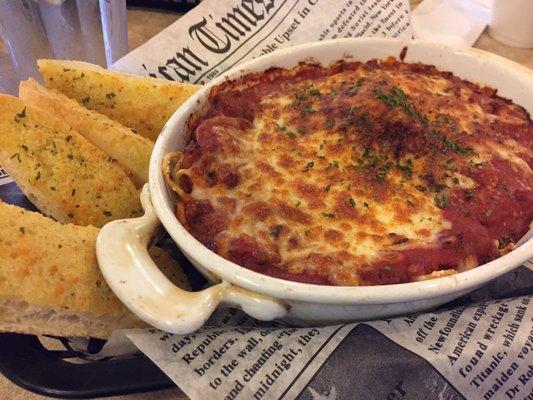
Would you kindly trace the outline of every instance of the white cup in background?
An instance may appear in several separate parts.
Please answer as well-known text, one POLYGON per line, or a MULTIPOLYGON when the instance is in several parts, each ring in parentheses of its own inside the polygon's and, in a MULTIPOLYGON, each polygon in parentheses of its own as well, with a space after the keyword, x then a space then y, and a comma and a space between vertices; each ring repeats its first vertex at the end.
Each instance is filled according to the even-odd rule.
POLYGON ((496 40, 512 47, 533 48, 533 0, 493 0, 491 15, 488 32, 496 40))

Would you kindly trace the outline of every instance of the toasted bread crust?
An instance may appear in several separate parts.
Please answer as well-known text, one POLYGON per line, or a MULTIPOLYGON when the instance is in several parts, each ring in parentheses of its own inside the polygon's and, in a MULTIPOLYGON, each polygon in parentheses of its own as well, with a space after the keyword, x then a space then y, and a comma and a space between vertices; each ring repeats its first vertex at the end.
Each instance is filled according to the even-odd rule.
POLYGON ((55 89, 74 99, 86 107, 99 112, 133 129, 146 138, 155 141, 164 125, 177 108, 197 90, 199 86, 173 82, 147 77, 142 77, 109 71, 92 64, 76 61, 42 59, 38 61, 40 71, 47 87, 55 89))
MULTIPOLYGON (((91 226, 85 227, 58 223, 38 213, 25 210, 19 207, 6 204, 0 201, 0 331, 63 336, 86 336, 108 338, 115 329, 137 328, 146 326, 119 301, 106 283, 97 263, 95 251, 95 243, 99 230, 91 226)), ((150 253, 161 270, 173 283, 189 291, 190 286, 184 273, 177 262, 173 260, 165 250, 152 246, 150 253)))
POLYGON ((32 79, 20 83, 19 96, 26 104, 31 105, 51 114, 56 117, 61 119, 71 126, 94 145, 121 164, 130 173, 137 187, 141 187, 148 179, 148 170, 151 152, 153 147, 153 142, 135 133, 130 129, 119 123, 110 119, 104 115, 85 108, 75 101, 58 92, 46 88, 32 79))
POLYGON ((97 317, 107 314, 118 316, 130 314, 115 296, 106 284, 97 264, 95 249, 96 240, 99 230, 91 226, 78 226, 58 223, 38 213, 0 202, 0 298, 24 301, 31 305, 47 307, 79 313, 89 313, 97 317))
POLYGON ((51 216, 61 222, 70 222, 80 225, 93 225, 99 227, 112 220, 137 216, 142 213, 137 188, 117 162, 88 141, 76 131, 62 121, 34 107, 25 104, 17 98, 6 95, 0 95, 0 139, 2 143, 0 150, 0 163, 14 179, 23 193, 45 214, 51 216))

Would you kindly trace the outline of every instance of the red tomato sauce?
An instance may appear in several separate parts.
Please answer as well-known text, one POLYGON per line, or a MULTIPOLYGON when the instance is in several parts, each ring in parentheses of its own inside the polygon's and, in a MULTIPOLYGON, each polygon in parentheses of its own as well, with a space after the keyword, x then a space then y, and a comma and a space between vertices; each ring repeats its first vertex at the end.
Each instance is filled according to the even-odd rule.
MULTIPOLYGON (((415 153, 433 160, 428 175, 423 177, 423 183, 439 197, 445 192, 445 204, 441 204, 442 216, 451 223, 451 229, 441 232, 437 243, 430 247, 407 247, 402 250, 384 249, 383 257, 372 263, 357 265, 361 285, 376 285, 409 282, 435 271, 450 269, 463 270, 488 262, 500 256, 500 250, 517 241, 526 233, 533 218, 533 203, 532 172, 495 154, 486 162, 465 164, 464 160, 471 157, 470 144, 490 140, 505 147, 509 138, 526 147, 529 153, 521 155, 522 160, 532 169, 531 147, 533 143, 533 125, 526 111, 497 96, 494 90, 477 86, 431 67, 419 64, 408 65, 390 61, 380 64, 372 60, 367 63, 338 63, 328 68, 312 65, 303 65, 291 71, 273 68, 265 72, 244 78, 247 84, 243 87, 241 81, 231 81, 214 88, 211 93, 209 110, 201 115, 193 115, 188 124, 193 137, 184 154, 182 166, 188 169, 203 155, 215 152, 230 154, 236 151, 236 143, 216 128, 244 130, 250 127, 260 108, 261 101, 270 94, 285 91, 288 86, 303 82, 319 81, 323 77, 345 71, 352 71, 362 68, 368 70, 379 68, 405 70, 411 77, 432 75, 443 76, 449 80, 448 91, 460 97, 463 86, 471 90, 469 101, 477 103, 485 113, 502 117, 492 122, 472 123, 473 131, 468 135, 460 135, 450 140, 445 127, 422 116, 415 106, 435 112, 422 102, 399 106, 408 115, 399 120, 389 121, 386 114, 398 104, 377 102, 366 111, 374 123, 367 126, 360 113, 356 115, 360 128, 368 128, 364 137, 359 139, 364 147, 379 143, 386 143, 393 158, 415 153), (470 177, 475 184, 470 190, 460 186, 449 187, 438 183, 447 172, 442 165, 447 158, 459 165, 461 175, 470 177), (444 155, 439 153, 443 142, 447 147, 444 155), (444 133, 429 130, 429 126, 444 133)), ((311 272, 292 273, 285 269, 274 248, 266 248, 252 237, 244 234, 218 245, 215 237, 225 229, 228 216, 223 212, 214 208, 208 200, 183 202, 185 225, 200 241, 232 261, 257 272, 287 280, 316 284, 332 284, 326 274, 321 274, 328 268, 325 264, 311 272)), ((307 223, 311 220, 305 210, 257 201, 244 208, 257 218, 265 218, 276 212, 291 222, 307 223)), ((228 165, 222 164, 209 173, 208 182, 212 185, 219 183, 231 190, 241 182, 241 176, 228 165)), ((324 102, 318 111, 330 118, 341 118, 344 110, 334 103, 324 102)), ((357 218, 357 212, 348 204, 349 195, 335 211, 340 216, 357 218)), ((303 184, 298 187, 301 195, 316 198, 316 204, 321 206, 320 197, 321 189, 308 188, 303 184)), ((385 198, 388 194, 386 187, 373 181, 375 196, 385 198)), ((189 178, 180 183, 186 193, 190 193, 193 184, 189 178)), ((436 97, 434 107, 447 106, 446 101, 436 97)), ((313 128, 306 119, 298 122, 302 128, 313 128)), ((343 91, 341 100, 350 100, 351 93, 343 91)), ((339 145, 339 152, 350 140, 346 129, 347 142, 339 145)), ((290 167, 292 160, 286 159, 285 164, 290 167)), ((369 175, 366 180, 373 180, 375 176, 369 175)), ((462 108, 461 101, 457 101, 457 107, 462 108)), ((266 172, 269 167, 266 163, 263 168, 266 172)))

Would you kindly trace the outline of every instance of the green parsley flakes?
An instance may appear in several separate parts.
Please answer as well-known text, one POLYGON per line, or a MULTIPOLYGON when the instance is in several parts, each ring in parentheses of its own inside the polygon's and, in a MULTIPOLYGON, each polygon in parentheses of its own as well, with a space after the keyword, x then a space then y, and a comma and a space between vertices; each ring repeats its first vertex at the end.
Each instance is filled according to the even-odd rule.
POLYGON ((450 202, 448 195, 447 195, 444 193, 437 193, 434 198, 435 204, 437 207, 443 209, 449 206, 450 202))
POLYGON ((312 161, 308 163, 305 167, 303 171, 306 172, 313 168, 314 164, 314 162, 312 161))

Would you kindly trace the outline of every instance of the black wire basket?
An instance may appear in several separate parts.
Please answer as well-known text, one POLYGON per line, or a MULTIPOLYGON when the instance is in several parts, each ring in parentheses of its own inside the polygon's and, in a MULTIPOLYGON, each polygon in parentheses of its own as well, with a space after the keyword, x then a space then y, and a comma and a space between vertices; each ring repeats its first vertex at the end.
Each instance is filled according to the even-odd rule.
MULTIPOLYGON (((51 350, 45 347, 39 337, 31 335, 4 333, 0 335, 0 372, 14 383, 28 390, 38 394, 52 397, 73 399, 110 396, 115 395, 161 390, 175 386, 169 378, 154 364, 142 354, 138 354, 125 357, 90 360, 85 353, 74 350, 66 338, 52 338, 65 348, 61 350, 51 350)), ((89 351, 98 352, 106 341, 91 339, 88 347, 89 351)))

